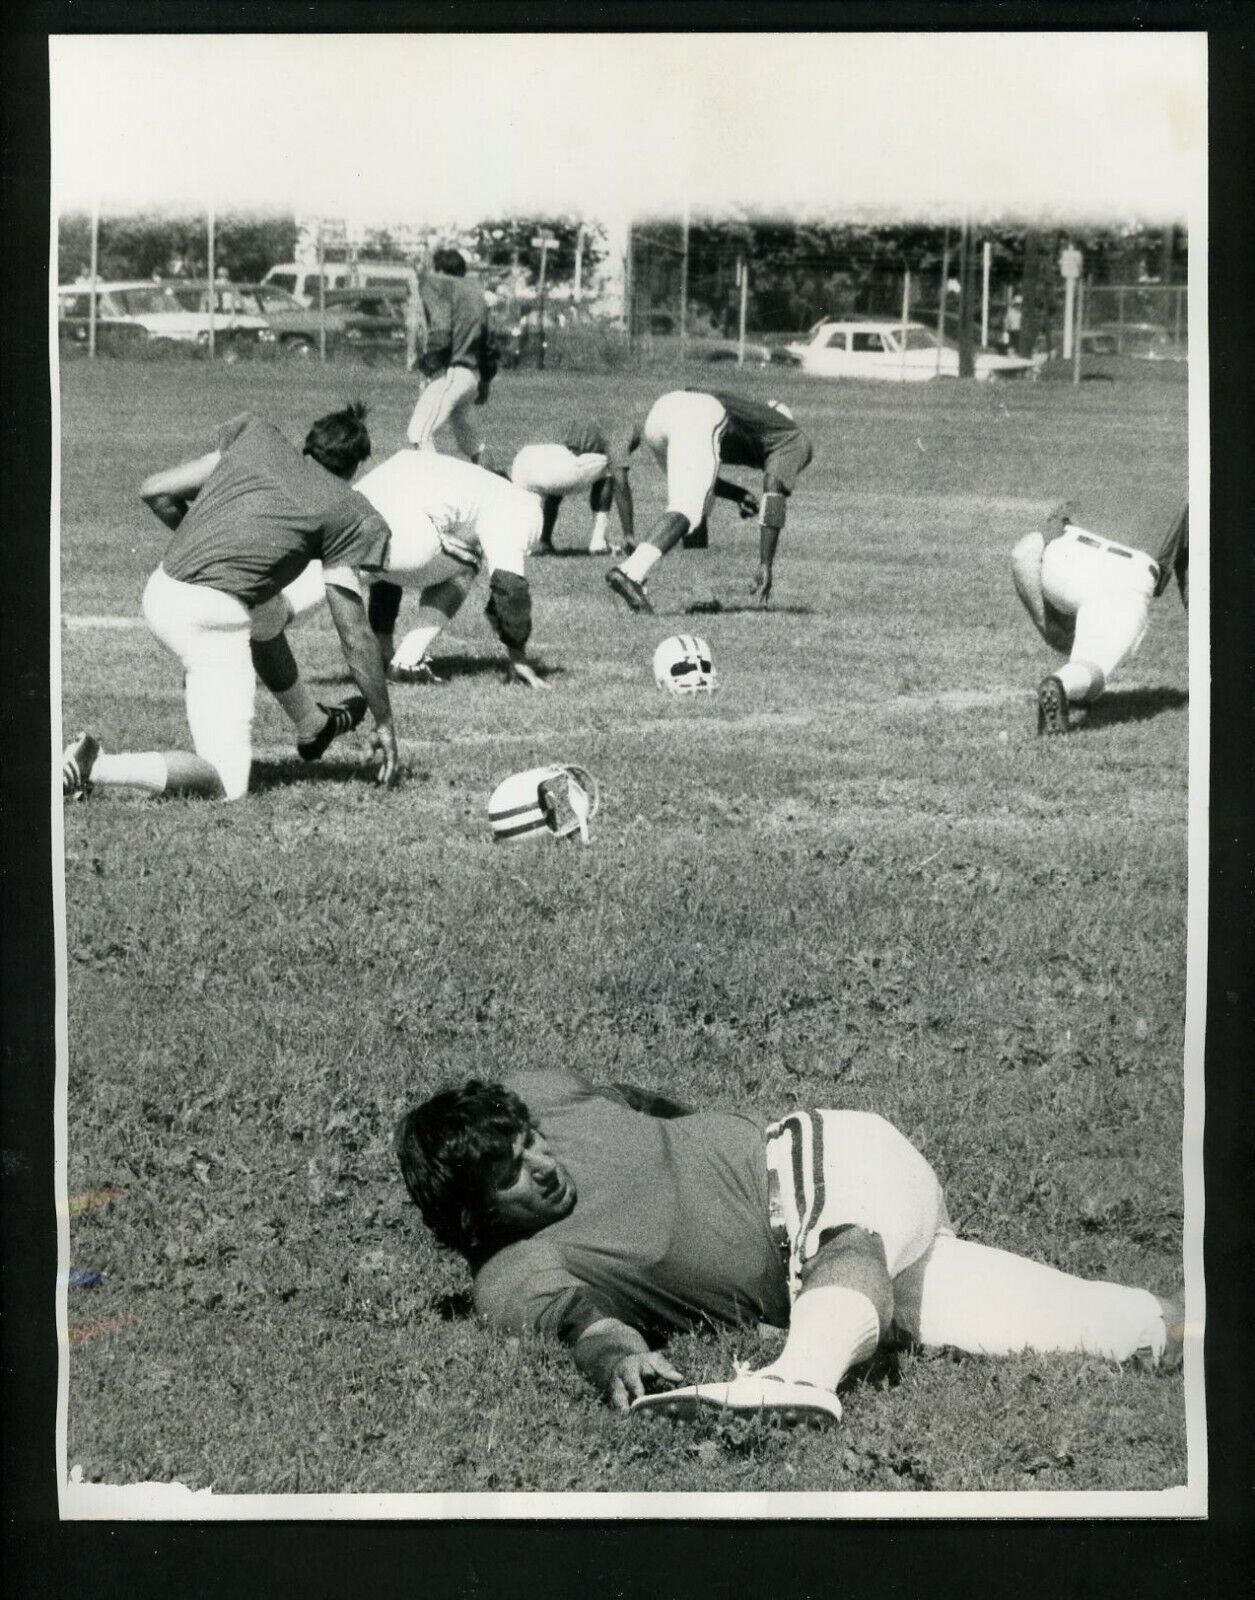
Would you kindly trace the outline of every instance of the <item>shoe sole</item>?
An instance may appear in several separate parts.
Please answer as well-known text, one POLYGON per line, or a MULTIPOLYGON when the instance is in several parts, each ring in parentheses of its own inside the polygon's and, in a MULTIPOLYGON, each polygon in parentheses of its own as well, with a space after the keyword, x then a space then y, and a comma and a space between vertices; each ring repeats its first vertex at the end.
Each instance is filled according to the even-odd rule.
POLYGON ((1038 730, 1040 734, 1051 735, 1062 735, 1069 731, 1068 717, 1063 700, 1063 691, 1060 685, 1051 684, 1038 691, 1038 730))
POLYGON ((634 1402, 630 1411, 662 1416, 674 1421, 693 1422, 709 1416, 729 1415, 747 1419, 760 1418, 766 1423, 792 1429, 801 1428, 820 1430, 837 1425, 838 1419, 824 1408, 793 1405, 782 1406, 728 1404, 700 1393, 680 1398, 667 1394, 646 1396, 634 1402))

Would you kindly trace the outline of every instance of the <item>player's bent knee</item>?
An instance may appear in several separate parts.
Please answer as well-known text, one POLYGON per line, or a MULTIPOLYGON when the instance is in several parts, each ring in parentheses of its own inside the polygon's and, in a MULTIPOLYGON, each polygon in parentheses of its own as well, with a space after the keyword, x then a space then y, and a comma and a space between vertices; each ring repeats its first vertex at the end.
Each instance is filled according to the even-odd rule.
POLYGON ((295 610, 285 594, 279 593, 253 610, 250 615, 250 639, 253 644, 266 644, 279 636, 294 619, 295 610))

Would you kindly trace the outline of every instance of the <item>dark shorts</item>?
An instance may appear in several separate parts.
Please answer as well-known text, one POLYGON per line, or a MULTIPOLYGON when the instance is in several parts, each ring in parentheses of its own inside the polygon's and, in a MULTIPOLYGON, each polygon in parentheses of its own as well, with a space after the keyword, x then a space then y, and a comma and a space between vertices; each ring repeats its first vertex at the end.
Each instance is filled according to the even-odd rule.
POLYGON ((792 493, 799 475, 812 460, 813 450, 811 443, 805 435, 800 432, 775 449, 767 458, 764 465, 764 476, 777 478, 785 495, 792 493))

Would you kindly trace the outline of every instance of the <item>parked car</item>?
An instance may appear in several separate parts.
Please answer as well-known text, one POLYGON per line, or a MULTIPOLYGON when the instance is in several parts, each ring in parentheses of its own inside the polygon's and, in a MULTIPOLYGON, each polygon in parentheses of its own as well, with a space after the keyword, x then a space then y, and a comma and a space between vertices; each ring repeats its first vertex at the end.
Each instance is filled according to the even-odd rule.
MULTIPOLYGON (((102 294, 98 289, 96 313, 96 349, 101 355, 118 356, 137 353, 149 344, 152 335, 141 322, 122 310, 117 296, 102 294)), ((91 295, 88 289, 75 287, 58 290, 58 340, 65 349, 88 351, 91 339, 91 295)))
POLYGON ((1161 325, 1135 322, 1097 324, 1084 330, 1081 335, 1081 353, 1104 355, 1125 355, 1148 360, 1172 359, 1176 353, 1168 330, 1161 325))
POLYGON ((212 330, 216 350, 229 359, 234 356, 254 353, 258 347, 274 344, 275 337, 266 318, 254 307, 247 306, 238 298, 235 285, 224 281, 211 284, 204 280, 176 280, 169 285, 189 320, 189 331, 183 336, 207 347, 210 335, 212 306, 212 330))
MULTIPOLYGON (((824 321, 815 325, 808 340, 788 346, 805 372, 825 377, 875 379, 904 382, 925 381, 938 377, 958 377, 960 352, 950 344, 942 342, 934 331, 920 323, 895 320, 852 319, 841 321, 824 321)), ((1036 375, 1043 362, 981 350, 975 354, 975 375, 978 380, 1036 375)))
MULTIPOLYGON (((182 280, 167 282, 141 281, 97 282, 96 289, 98 323, 120 324, 127 323, 143 331, 150 341, 165 340, 180 344, 207 343, 209 318, 202 304, 205 286, 182 280)), ((75 285, 59 289, 59 315, 69 317, 72 322, 85 324, 90 313, 91 285, 75 285)), ((266 325, 261 318, 237 319, 241 333, 250 325, 254 334, 266 325)), ((222 327, 224 333, 231 324, 224 321, 222 327)))
POLYGON ((325 296, 327 310, 344 319, 338 346, 345 353, 354 353, 367 362, 397 359, 404 361, 406 356, 408 292, 404 286, 379 285, 372 289, 351 288, 328 291, 325 296))
MULTIPOLYGON (((316 304, 308 308, 286 291, 271 284, 258 284, 224 284, 216 287, 215 298, 216 311, 225 315, 257 317, 263 320, 273 336, 272 341, 279 355, 307 360, 320 352, 324 315, 316 304)), ((329 354, 334 353, 343 335, 347 318, 344 309, 328 302, 325 312, 326 347, 329 354)))
MULTIPOLYGON (((408 295, 417 294, 418 284, 416 269, 403 262, 324 262, 321 271, 326 291, 354 288, 402 287, 408 295)), ((319 267, 315 264, 284 263, 270 267, 263 277, 263 283, 285 290, 303 305, 313 308, 319 301, 319 267)))

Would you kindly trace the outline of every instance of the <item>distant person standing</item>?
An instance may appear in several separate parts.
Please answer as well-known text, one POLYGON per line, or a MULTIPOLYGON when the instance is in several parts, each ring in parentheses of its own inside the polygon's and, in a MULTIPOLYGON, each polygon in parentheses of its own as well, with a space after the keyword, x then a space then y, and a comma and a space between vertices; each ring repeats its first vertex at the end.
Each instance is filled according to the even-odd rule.
POLYGON ((419 286, 422 313, 426 323, 426 346, 417 356, 417 364, 425 383, 406 431, 410 445, 421 450, 436 450, 435 434, 448 425, 462 453, 476 464, 481 464, 485 448, 470 414, 472 407, 485 405, 498 362, 490 330, 488 309, 482 289, 466 276, 466 262, 458 250, 443 247, 433 253, 433 271, 422 275, 419 286))
POLYGON ((1183 603, 1188 607, 1188 501, 1176 504, 1163 520, 1154 555, 1088 531, 1072 520, 1076 502, 1063 503, 1045 521, 1044 530, 1025 535, 1011 554, 1014 587, 1039 633, 1051 648, 1067 656, 1067 661, 1040 682, 1037 693, 1039 734, 1056 735, 1070 731, 1070 708, 1078 703, 1094 704, 1120 665, 1139 648, 1147 628, 1151 601, 1161 595, 1175 576, 1183 603))

